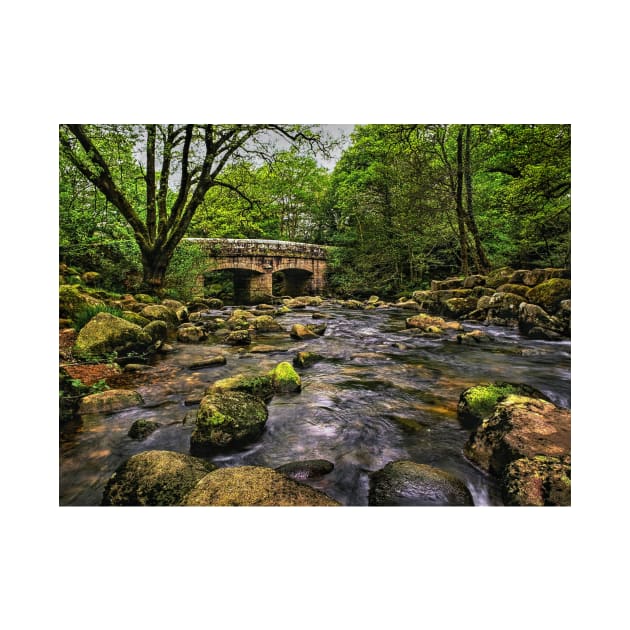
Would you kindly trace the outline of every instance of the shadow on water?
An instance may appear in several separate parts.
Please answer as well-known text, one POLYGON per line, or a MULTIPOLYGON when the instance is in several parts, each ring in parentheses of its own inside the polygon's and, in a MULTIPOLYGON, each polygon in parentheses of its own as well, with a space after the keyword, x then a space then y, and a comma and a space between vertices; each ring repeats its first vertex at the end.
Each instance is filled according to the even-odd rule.
MULTIPOLYGON (((269 418, 262 439, 245 449, 208 458, 220 466, 259 465, 274 467, 300 459, 328 459, 336 466, 329 475, 306 482, 346 505, 367 505, 369 474, 393 460, 408 459, 450 471, 466 482, 476 505, 501 505, 500 493, 495 482, 470 464, 461 452, 469 433, 458 424, 456 410, 460 392, 475 384, 497 380, 525 383, 541 390, 560 406, 570 407, 570 343, 526 340, 510 329, 482 327, 492 341, 476 346, 459 345, 452 339, 427 339, 403 328, 408 313, 399 309, 358 311, 319 306, 330 314, 324 336, 304 343, 291 340, 286 332, 260 335, 255 342, 273 345, 277 351, 267 354, 256 354, 217 343, 176 344, 177 351, 158 360, 155 369, 167 367, 155 381, 137 387, 146 405, 105 416, 84 416, 81 423, 63 429, 60 447, 60 505, 98 505, 105 485, 116 468, 131 455, 145 450, 160 449, 188 453, 197 405, 185 404, 201 396, 211 382, 238 373, 260 373, 306 349, 326 358, 301 372, 303 387, 302 393, 275 397, 269 405, 269 418), (132 423, 140 418, 160 423, 160 427, 143 441, 133 440, 126 435, 132 423), (227 355, 227 365, 192 371, 189 364, 217 351, 227 355)), ((286 314, 278 320, 287 332, 294 323, 312 323, 311 314, 308 310, 286 314)), ((482 328, 465 324, 466 329, 482 328)))

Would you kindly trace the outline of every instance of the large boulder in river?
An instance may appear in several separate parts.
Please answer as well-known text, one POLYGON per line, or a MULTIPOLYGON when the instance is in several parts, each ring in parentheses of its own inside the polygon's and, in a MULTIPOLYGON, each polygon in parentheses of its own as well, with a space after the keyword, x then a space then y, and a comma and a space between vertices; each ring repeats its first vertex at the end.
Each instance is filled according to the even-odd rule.
POLYGON ((472 429, 478 427, 484 419, 492 414, 497 404, 509 395, 514 394, 549 400, 543 393, 529 385, 505 382, 482 383, 463 390, 459 398, 457 410, 458 419, 464 428, 472 429))
POLYGON ((164 321, 168 327, 172 329, 177 327, 179 323, 178 317, 174 311, 166 306, 155 304, 145 306, 140 313, 140 315, 151 321, 156 320, 164 321))
POLYGON ((196 343, 206 339, 207 335, 204 329, 193 324, 189 323, 183 323, 177 330, 177 340, 183 343, 196 343))
POLYGON ((95 393, 85 396, 80 402, 78 411, 79 415, 92 414, 108 414, 117 412, 132 407, 142 405, 144 402, 139 393, 133 390, 115 389, 95 393))
POLYGON ((298 323, 293 325, 289 335, 294 339, 299 340, 309 339, 313 339, 318 337, 317 333, 312 330, 311 328, 298 323))
POLYGON ((538 305, 526 303, 522 303, 519 308, 519 313, 518 326, 521 333, 531 338, 538 339, 556 340, 561 338, 564 328, 563 322, 559 319, 549 315, 538 305))
POLYGON ((211 384, 206 391, 206 394, 231 391, 244 392, 268 402, 273 398, 274 390, 271 376, 268 374, 258 375, 238 374, 233 376, 218 380, 211 384))
POLYGON ((155 450, 142 452, 126 460, 116 471, 106 485, 101 505, 108 506, 166 506, 177 505, 188 492, 193 489, 199 480, 217 467, 213 464, 192 456, 176 452, 155 450))
POLYGON ((560 303, 564 300, 570 299, 571 295, 571 280, 562 278, 552 278, 530 289, 527 295, 527 302, 533 303, 539 305, 548 313, 553 314, 558 310, 560 303))
POLYGON ((94 316, 79 332, 74 348, 74 353, 78 356, 88 358, 101 357, 115 353, 119 356, 146 351, 153 342, 152 338, 139 326, 105 312, 101 312, 94 316))
POLYGON ((457 318, 464 316, 476 309, 478 299, 476 297, 470 296, 471 297, 457 298, 451 298, 444 301, 442 306, 442 310, 444 314, 450 317, 457 318))
POLYGON ((500 292, 496 292, 490 297, 489 302, 488 320, 492 323, 499 323, 499 321, 494 322, 491 320, 499 320, 516 321, 518 318, 519 306, 525 299, 521 296, 516 294, 500 292))
POLYGON ((465 455, 480 468, 499 477, 504 474, 504 470, 512 461, 522 458, 532 458, 540 455, 544 456, 559 457, 570 455, 571 435, 570 411, 556 406, 551 402, 537 398, 528 397, 511 394, 497 404, 493 412, 471 435, 464 448, 465 455))
POLYGON ((263 432, 268 415, 266 406, 262 400, 244 392, 234 391, 218 391, 207 395, 202 399, 197 414, 195 428, 191 436, 190 447, 192 454, 208 454, 220 449, 244 445, 258 438, 263 432))
POLYGON ((384 468, 375 472, 370 475, 370 486, 368 498, 368 505, 375 506, 469 506, 474 504, 469 490, 463 482, 450 473, 427 465, 405 460, 389 462, 384 468))
POLYGON ((220 468, 206 475, 196 485, 181 501, 180 505, 197 506, 336 506, 341 505, 320 491, 299 483, 270 468, 254 466, 242 466, 240 467, 220 468))

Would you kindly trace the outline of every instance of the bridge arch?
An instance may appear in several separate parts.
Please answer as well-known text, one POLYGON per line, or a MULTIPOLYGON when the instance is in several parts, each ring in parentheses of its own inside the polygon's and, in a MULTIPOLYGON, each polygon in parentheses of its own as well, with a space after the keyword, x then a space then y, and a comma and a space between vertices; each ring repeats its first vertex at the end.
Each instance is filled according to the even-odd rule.
MULTIPOLYGON (((237 303, 257 303, 270 301, 274 297, 273 284, 274 277, 280 280, 276 294, 294 296, 308 294, 321 294, 325 289, 325 278, 327 251, 324 246, 302 243, 279 241, 240 239, 184 239, 200 246, 207 255, 206 273, 217 271, 233 271, 235 299, 237 303)), ((203 294, 204 279, 202 274, 197 280, 198 293, 203 294)))

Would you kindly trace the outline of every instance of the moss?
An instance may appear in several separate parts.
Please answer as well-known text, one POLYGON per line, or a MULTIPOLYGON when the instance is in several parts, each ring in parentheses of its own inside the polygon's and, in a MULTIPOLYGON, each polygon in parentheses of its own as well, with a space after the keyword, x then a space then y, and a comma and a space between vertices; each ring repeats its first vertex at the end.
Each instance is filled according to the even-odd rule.
POLYGON ((301 381, 300 377, 290 363, 285 361, 278 364, 269 374, 271 378, 274 391, 281 393, 298 392, 301 390, 301 381))
POLYGON ((554 313, 559 307, 561 302, 571 297, 571 281, 567 279, 557 278, 552 278, 530 289, 527 295, 528 302, 536 304, 540 306, 548 313, 554 313))
POLYGON ((262 399, 266 402, 270 401, 274 394, 271 375, 265 375, 251 376, 241 374, 218 380, 209 387, 206 394, 223 391, 238 391, 245 392, 262 399))

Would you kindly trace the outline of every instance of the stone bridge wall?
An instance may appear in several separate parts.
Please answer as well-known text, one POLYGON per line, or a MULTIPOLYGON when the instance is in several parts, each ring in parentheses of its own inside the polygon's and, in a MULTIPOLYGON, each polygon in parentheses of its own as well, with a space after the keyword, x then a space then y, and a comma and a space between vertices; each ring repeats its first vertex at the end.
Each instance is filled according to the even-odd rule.
MULTIPOLYGON (((208 254, 208 260, 205 272, 224 270, 234 271, 235 301, 246 303, 259 303, 272 299, 272 281, 274 272, 283 272, 284 282, 281 295, 321 294, 325 289, 326 256, 328 252, 324 246, 302 243, 268 240, 228 239, 185 239, 185 241, 199 246, 208 254)), ((197 279, 200 294, 203 293, 203 275, 197 279)))

